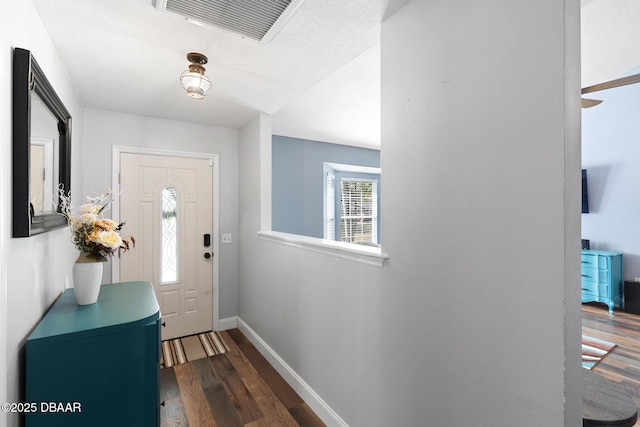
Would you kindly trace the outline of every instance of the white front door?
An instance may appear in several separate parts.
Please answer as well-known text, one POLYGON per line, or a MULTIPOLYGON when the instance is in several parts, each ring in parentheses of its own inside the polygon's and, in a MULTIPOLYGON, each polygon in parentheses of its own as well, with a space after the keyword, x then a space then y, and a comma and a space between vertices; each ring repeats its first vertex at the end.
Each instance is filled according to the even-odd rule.
POLYGON ((213 329, 213 223, 212 164, 210 159, 189 158, 142 154, 120 153, 120 221, 126 221, 126 235, 132 235, 136 240, 136 247, 120 257, 120 281, 150 281, 154 286, 163 319, 162 340, 191 335, 213 329))

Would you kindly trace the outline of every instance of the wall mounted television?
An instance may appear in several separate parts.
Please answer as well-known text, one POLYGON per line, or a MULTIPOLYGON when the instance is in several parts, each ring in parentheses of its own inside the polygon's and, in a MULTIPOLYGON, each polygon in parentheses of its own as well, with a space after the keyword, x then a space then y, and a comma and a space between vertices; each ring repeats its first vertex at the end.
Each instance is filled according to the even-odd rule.
POLYGON ((582 169, 582 213, 589 213, 588 188, 587 171, 586 169, 582 169))

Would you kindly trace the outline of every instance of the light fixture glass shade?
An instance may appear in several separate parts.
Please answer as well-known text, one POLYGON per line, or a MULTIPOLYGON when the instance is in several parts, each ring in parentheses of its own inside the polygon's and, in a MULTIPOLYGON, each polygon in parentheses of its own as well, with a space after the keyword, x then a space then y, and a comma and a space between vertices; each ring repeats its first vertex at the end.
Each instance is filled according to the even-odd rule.
POLYGON ((182 86, 186 91, 188 96, 194 99, 202 99, 211 92, 212 85, 208 78, 204 74, 190 70, 186 70, 181 74, 180 79, 182 86))

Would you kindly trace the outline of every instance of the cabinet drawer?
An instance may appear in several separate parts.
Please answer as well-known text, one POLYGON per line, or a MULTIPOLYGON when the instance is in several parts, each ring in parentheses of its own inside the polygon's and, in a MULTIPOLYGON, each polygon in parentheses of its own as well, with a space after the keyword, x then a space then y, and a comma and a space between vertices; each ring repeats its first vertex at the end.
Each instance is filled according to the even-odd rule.
POLYGON ((588 280, 596 282, 603 284, 609 284, 609 272, 605 270, 601 270, 583 267, 582 266, 581 272, 581 276, 583 281, 588 280))
POLYGON ((581 254, 581 262, 583 267, 602 269, 610 269, 610 257, 604 256, 600 256, 593 254, 581 254))
POLYGON ((597 268, 597 265, 598 259, 597 255, 582 254, 581 257, 581 262, 583 269, 584 267, 591 268, 597 268))
POLYGON ((581 284, 581 289, 583 294, 587 293, 588 294, 598 296, 605 296, 605 297, 609 295, 609 285, 605 283, 600 283, 588 280, 583 280, 581 284))
POLYGON ((597 269, 593 268, 586 267, 583 265, 581 269, 581 273, 582 281, 589 280, 594 281, 598 281, 598 277, 599 277, 597 269))
POLYGON ((595 295, 599 294, 598 293, 598 283, 594 281, 589 280, 585 280, 583 279, 581 283, 581 288, 583 293, 587 293, 595 295))

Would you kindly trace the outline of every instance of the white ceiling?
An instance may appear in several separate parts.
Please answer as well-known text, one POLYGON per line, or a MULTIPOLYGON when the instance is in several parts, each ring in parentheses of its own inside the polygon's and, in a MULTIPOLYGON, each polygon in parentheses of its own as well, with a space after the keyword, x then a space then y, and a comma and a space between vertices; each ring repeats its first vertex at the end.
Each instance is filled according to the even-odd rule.
POLYGON ((640 0, 581 0, 581 22, 582 86, 584 87, 618 78, 630 73, 640 65, 640 0))
MULTIPOLYGON (((379 32, 381 21, 410 0, 304 0, 280 32, 268 43, 264 44, 219 30, 193 24, 173 15, 157 11, 150 0, 33 0, 85 107, 235 128, 242 126, 259 110, 273 115, 274 134, 367 146, 380 146, 379 32), (208 55, 207 74, 213 82, 213 92, 203 101, 188 99, 178 80, 180 73, 189 66, 185 54, 192 50, 208 55)), ((582 74, 583 86, 620 77, 640 64, 640 45, 637 33, 640 29, 640 0, 582 0, 582 74)))

